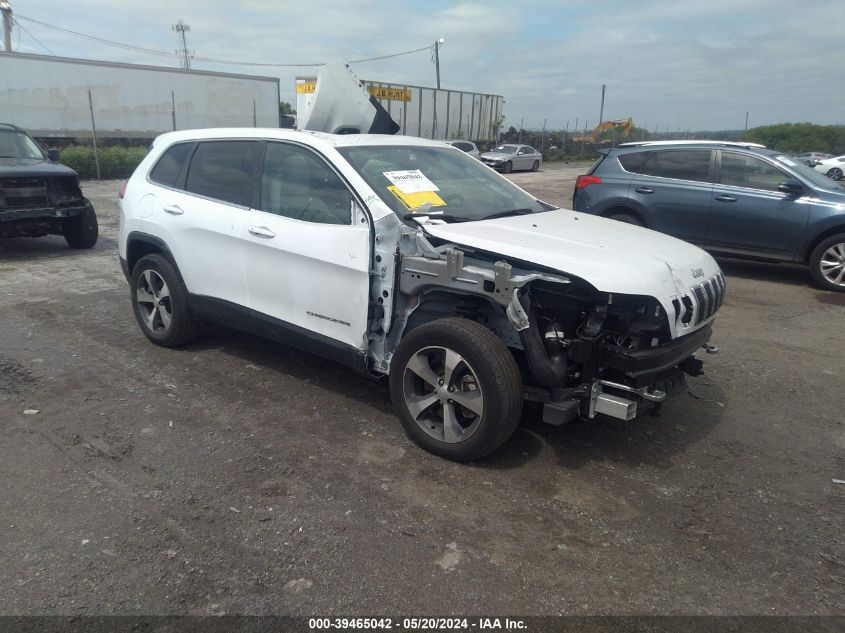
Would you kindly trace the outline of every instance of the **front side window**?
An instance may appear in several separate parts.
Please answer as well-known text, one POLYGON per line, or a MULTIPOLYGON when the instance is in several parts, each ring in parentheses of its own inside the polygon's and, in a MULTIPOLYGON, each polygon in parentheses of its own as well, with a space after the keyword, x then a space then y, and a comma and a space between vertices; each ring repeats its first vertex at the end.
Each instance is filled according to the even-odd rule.
POLYGON ((222 201, 243 206, 250 206, 254 163, 257 151, 257 141, 206 141, 200 142, 191 160, 185 186, 186 191, 202 195, 222 201))
POLYGON ((639 174, 683 180, 705 182, 710 182, 709 174, 711 158, 711 150, 668 150, 664 151, 652 151, 639 171, 639 174))
POLYGON ((150 180, 156 183, 170 187, 177 187, 179 178, 184 164, 189 158, 193 143, 181 143, 174 145, 167 149, 150 172, 150 180))
POLYGON ((297 145, 270 142, 267 146, 261 178, 261 191, 260 210, 294 219, 317 223, 347 225, 351 224, 351 209, 352 197, 344 182, 321 158, 310 151, 297 145))
POLYGON ((752 156, 722 151, 720 184, 770 191, 777 191, 780 183, 789 177, 775 167, 764 161, 752 156))

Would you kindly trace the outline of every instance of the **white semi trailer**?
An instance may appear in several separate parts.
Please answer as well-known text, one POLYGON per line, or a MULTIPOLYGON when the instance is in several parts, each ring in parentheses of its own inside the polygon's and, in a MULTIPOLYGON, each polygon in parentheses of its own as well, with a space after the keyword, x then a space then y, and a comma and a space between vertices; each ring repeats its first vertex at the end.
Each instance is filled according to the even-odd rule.
POLYGON ((16 53, 0 53, 0 121, 18 125, 37 137, 83 137, 91 135, 93 125, 99 138, 152 138, 167 131, 213 127, 279 127, 279 78, 116 63, 16 53))

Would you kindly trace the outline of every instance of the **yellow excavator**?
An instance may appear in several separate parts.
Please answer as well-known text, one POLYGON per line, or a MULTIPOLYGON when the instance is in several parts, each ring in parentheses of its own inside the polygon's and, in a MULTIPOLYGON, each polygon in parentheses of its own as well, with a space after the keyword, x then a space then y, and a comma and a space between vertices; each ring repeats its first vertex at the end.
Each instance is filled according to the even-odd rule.
POLYGON ((610 120, 602 122, 593 129, 593 142, 599 143, 601 140, 601 135, 604 131, 621 129, 621 133, 620 137, 624 138, 628 136, 633 128, 633 121, 630 116, 626 119, 610 120))

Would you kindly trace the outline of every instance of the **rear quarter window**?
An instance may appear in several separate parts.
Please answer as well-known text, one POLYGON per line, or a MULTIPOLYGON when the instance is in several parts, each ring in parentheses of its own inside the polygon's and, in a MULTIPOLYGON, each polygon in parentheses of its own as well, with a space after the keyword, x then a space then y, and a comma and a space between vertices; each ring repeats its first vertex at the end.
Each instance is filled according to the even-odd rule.
POLYGON ((634 174, 639 173, 640 168, 648 155, 648 152, 635 152, 626 154, 618 156, 618 160, 624 170, 634 174))
POLYGON ((182 169, 185 163, 189 158, 193 143, 181 143, 170 146, 159 159, 151 171, 149 177, 152 182, 174 188, 178 186, 178 180, 182 169))

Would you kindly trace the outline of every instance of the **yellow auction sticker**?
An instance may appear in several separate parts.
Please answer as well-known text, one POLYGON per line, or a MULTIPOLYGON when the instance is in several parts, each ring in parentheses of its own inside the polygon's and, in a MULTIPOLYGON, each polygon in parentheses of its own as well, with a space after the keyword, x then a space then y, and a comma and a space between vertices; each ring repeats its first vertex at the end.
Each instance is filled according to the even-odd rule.
POLYGON ((434 191, 425 191, 410 193, 404 193, 395 186, 388 186, 387 189, 410 211, 414 211, 424 204, 429 203, 434 207, 446 206, 447 203, 434 191))
POLYGON ((311 82, 304 82, 296 84, 296 92, 303 94, 310 94, 316 92, 316 81, 311 82))

